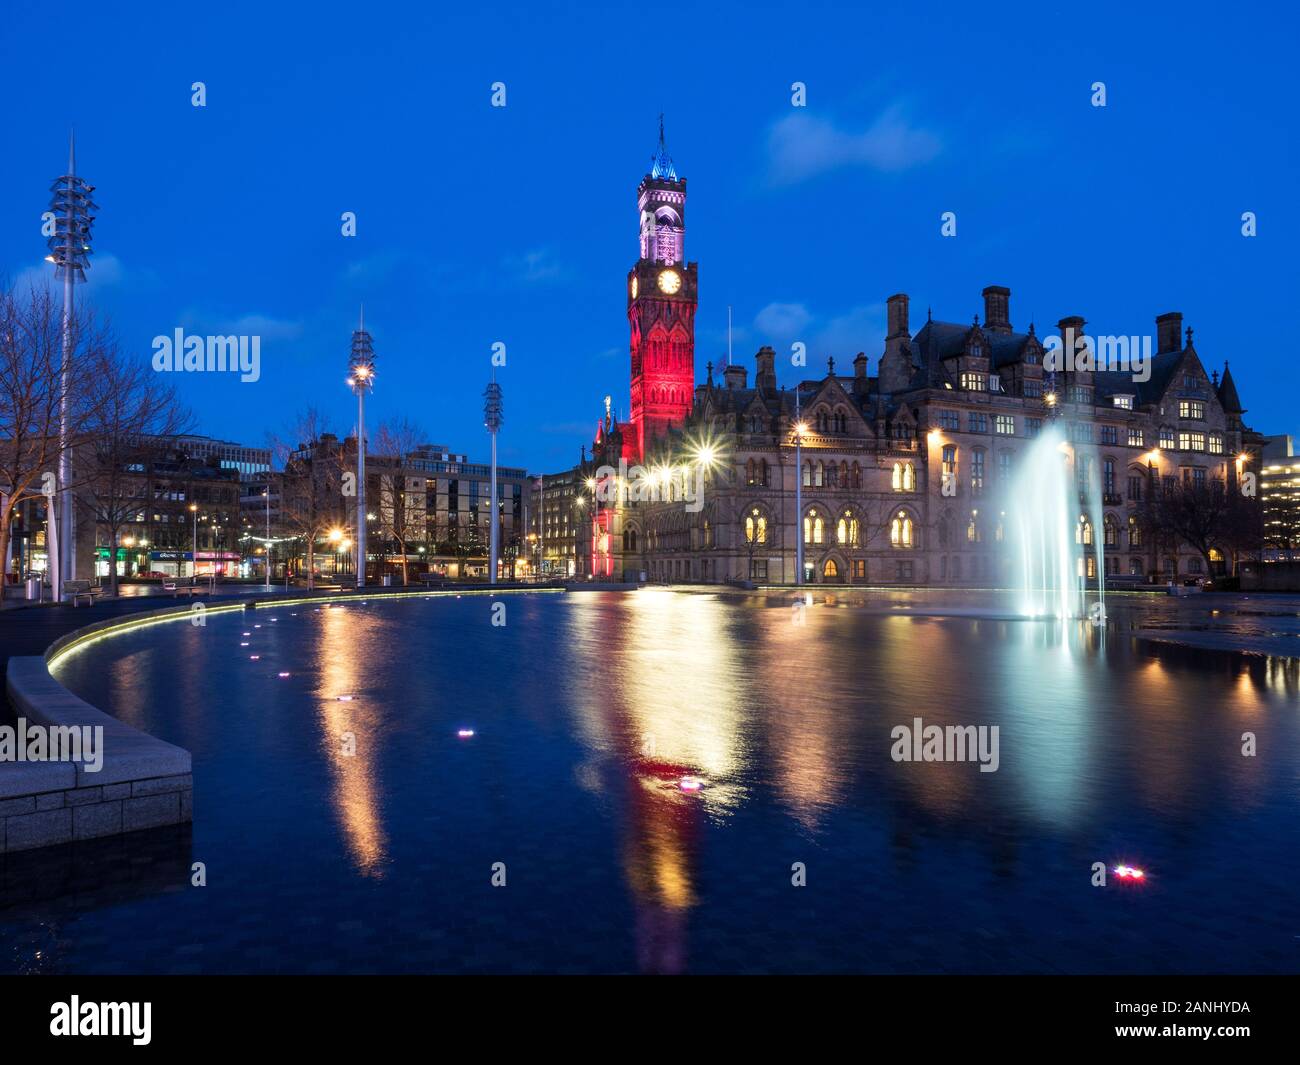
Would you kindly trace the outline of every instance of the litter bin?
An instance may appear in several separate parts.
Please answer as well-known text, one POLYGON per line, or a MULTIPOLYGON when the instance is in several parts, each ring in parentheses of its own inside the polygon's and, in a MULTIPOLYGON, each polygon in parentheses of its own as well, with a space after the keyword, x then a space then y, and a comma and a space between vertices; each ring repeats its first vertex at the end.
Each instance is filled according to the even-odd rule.
POLYGON ((30 577, 25 581, 26 589, 26 600, 39 600, 41 597, 41 577, 30 577))

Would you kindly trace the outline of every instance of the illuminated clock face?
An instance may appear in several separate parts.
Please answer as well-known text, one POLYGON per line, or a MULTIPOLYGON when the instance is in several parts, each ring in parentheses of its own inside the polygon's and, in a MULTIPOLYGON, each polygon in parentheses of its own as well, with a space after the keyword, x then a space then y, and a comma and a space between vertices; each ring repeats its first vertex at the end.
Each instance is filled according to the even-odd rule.
POLYGON ((631 298, 636 299, 638 292, 638 277, 633 277, 631 281, 630 294, 631 292, 631 298))
POLYGON ((666 269, 659 274, 658 279, 659 288, 666 294, 675 294, 679 289, 681 285, 681 279, 679 274, 675 271, 670 269, 666 269))

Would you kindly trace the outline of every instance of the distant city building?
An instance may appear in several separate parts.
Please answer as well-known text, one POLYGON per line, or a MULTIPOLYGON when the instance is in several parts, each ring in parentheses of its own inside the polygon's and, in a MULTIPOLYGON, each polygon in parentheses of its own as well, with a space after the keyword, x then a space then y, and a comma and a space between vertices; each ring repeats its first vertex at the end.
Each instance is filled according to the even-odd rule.
POLYGON ((271 469, 271 452, 269 448, 259 448, 199 435, 183 435, 165 439, 167 444, 195 459, 204 460, 215 457, 221 467, 237 471, 241 480, 261 476, 271 469))
MULTIPOLYGON (((438 577, 487 576, 490 522, 494 508, 490 499, 490 468, 442 445, 424 444, 399 457, 366 452, 367 572, 372 579, 399 573, 404 561, 410 581, 420 580, 426 574, 438 577)), ((530 492, 530 478, 524 469, 498 466, 497 519, 500 523, 501 565, 503 577, 520 576, 530 571, 525 541, 525 502, 530 492)), ((327 463, 342 473, 356 468, 356 439, 326 435, 290 455, 289 466, 327 463)), ((354 573, 355 560, 336 546, 320 545, 316 562, 321 574, 354 573)), ((357 532, 356 495, 344 495, 339 516, 340 529, 350 548, 357 532)), ((259 486, 245 496, 244 518, 251 537, 262 536, 258 505, 266 506, 259 486)), ((298 544, 291 569, 300 574, 305 563, 305 549, 298 544)), ((273 509, 273 538, 288 533, 273 509)))
POLYGON ((1292 561, 1300 559, 1300 457, 1296 454, 1294 438, 1290 434, 1264 437, 1259 476, 1260 494, 1263 503, 1265 543, 1263 557, 1265 561, 1292 561))
POLYGON ((590 573, 591 541, 591 511, 595 495, 587 483, 588 465, 585 461, 573 470, 541 476, 532 480, 529 510, 528 541, 529 572, 546 577, 566 578, 590 573))
MULTIPOLYGON (((150 573, 171 576, 236 574, 241 558, 239 536, 241 531, 239 473, 235 468, 223 467, 215 453, 200 458, 174 438, 156 440, 139 455, 122 490, 127 497, 139 497, 139 505, 118 531, 116 563, 120 577, 150 573)), ((91 572, 102 578, 110 573, 108 532, 79 502, 77 550, 81 556, 93 551, 93 569, 79 561, 79 572, 91 572), (93 526, 93 544, 88 534, 93 526)))

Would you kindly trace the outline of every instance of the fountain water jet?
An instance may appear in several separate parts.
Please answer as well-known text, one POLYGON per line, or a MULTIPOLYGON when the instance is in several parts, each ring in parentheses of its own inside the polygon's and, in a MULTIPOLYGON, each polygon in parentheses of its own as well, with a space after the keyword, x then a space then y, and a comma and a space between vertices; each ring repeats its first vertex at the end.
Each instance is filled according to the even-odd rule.
POLYGON ((1081 618, 1104 619, 1104 599, 1090 612, 1087 605, 1088 555, 1093 555, 1098 590, 1104 595, 1104 527, 1101 497, 1093 459, 1086 457, 1087 466, 1082 477, 1075 472, 1076 448, 1066 440, 1058 425, 1048 425, 1022 455, 1007 503, 1011 529, 1019 555, 1018 588, 1021 612, 1031 617, 1081 618))

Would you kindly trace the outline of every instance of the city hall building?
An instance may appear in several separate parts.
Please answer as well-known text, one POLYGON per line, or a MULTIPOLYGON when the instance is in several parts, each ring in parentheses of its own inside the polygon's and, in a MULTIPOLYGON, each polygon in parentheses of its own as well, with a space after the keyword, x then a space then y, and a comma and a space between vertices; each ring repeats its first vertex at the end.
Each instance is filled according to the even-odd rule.
MULTIPOLYGON (((801 538, 805 582, 996 587, 1014 582, 1008 531, 1009 492, 1025 452, 1050 424, 1068 439, 1065 455, 1081 493, 1076 537, 1081 577, 1096 578, 1096 554, 1084 546, 1101 546, 1107 580, 1163 581, 1208 576, 1201 553, 1144 533, 1139 514, 1144 496, 1175 482, 1234 484, 1256 459, 1262 438, 1247 428, 1231 372, 1208 372, 1179 313, 1161 314, 1143 371, 1047 357, 1058 347, 1031 324, 1021 332, 1013 326, 1010 289, 989 285, 968 322, 927 319, 914 332, 906 293, 887 298, 887 339, 873 359, 860 351, 847 368, 826 357, 825 372, 783 387, 776 376, 793 362, 765 345, 752 365, 705 366, 703 382, 696 381, 694 328, 699 268, 685 257, 686 180, 678 176, 660 132, 659 148, 637 191, 641 249, 625 283, 630 342, 630 417, 614 418, 608 397, 587 460, 566 476, 583 571, 598 579, 793 584, 801 538), (1083 505, 1099 489, 1102 511, 1083 505)), ((1055 326, 1068 353, 1087 329, 1083 317, 1066 316, 1055 326)))

